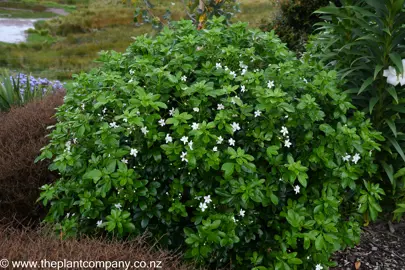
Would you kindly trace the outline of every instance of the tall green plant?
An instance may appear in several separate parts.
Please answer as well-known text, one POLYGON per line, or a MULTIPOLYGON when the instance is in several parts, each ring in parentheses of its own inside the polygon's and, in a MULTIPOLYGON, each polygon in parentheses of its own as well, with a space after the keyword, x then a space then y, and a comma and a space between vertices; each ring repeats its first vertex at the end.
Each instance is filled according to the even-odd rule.
POLYGON ((8 111, 11 107, 16 106, 20 106, 34 99, 42 97, 48 91, 43 91, 42 87, 36 87, 31 85, 29 79, 25 85, 21 84, 20 79, 18 76, 15 78, 10 76, 7 70, 0 70, 0 111, 8 111))
MULTIPOLYGON (((405 145, 405 91, 397 85, 404 82, 403 78, 404 68, 402 59, 405 55, 404 46, 405 26, 404 0, 349 0, 344 2, 343 7, 337 7, 332 4, 327 7, 319 9, 316 13, 321 14, 325 22, 316 24, 320 33, 319 37, 315 43, 323 51, 320 55, 323 60, 329 62, 339 70, 341 78, 345 79, 348 93, 352 95, 354 104, 360 109, 369 114, 375 127, 383 133, 386 138, 382 153, 377 154, 381 169, 380 177, 390 181, 386 183, 391 188, 393 199, 400 199, 405 200, 405 155, 403 149, 405 145)), ((398 218, 401 211, 396 211, 398 218)))

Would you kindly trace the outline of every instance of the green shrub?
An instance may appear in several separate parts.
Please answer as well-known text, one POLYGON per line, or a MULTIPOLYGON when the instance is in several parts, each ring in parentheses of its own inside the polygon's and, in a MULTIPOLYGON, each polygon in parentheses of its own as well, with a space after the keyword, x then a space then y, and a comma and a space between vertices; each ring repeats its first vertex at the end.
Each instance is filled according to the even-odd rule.
POLYGON ((113 52, 101 54, 102 67, 89 73, 75 76, 75 82, 57 116, 59 121, 51 135, 51 143, 43 149, 40 159, 52 159, 51 169, 60 173, 60 179, 55 184, 43 186, 40 200, 51 209, 46 219, 67 235, 108 232, 121 235, 137 235, 148 229, 165 244, 173 248, 184 247, 187 257, 216 266, 222 266, 231 261, 234 269, 313 269, 316 265, 325 267, 334 264, 328 260, 334 251, 359 241, 361 213, 375 215, 380 209, 378 202, 383 191, 377 186, 362 180, 377 171, 373 161, 381 135, 373 130, 363 113, 354 110, 347 97, 338 89, 335 72, 325 72, 322 66, 299 61, 286 48, 274 34, 246 29, 246 24, 240 23, 225 27, 222 18, 214 18, 203 31, 196 30, 191 21, 181 21, 173 25, 173 29, 166 28, 154 39, 140 35, 124 54, 113 52))
MULTIPOLYGON (((405 92, 398 86, 400 78, 402 87, 403 70, 404 54, 405 21, 404 0, 364 1, 354 0, 356 1, 345 1, 342 8, 331 6, 321 9, 317 13, 322 14, 326 22, 318 24, 320 33, 314 44, 313 50, 318 50, 318 54, 324 62, 334 64, 330 65, 339 71, 339 77, 345 79, 347 92, 352 96, 353 102, 358 109, 367 113, 375 127, 384 134, 385 140, 383 151, 378 154, 380 169, 377 181, 384 180, 384 190, 390 191, 389 202, 392 210, 393 202, 405 203, 405 155, 403 151, 405 147, 405 100, 405 92)), ((396 213, 399 218, 403 208, 399 208, 396 213)))
MULTIPOLYGON (((312 13, 318 9, 329 4, 330 0, 288 0, 282 2, 279 15, 271 23, 265 23, 261 28, 265 30, 270 28, 273 29, 283 42, 287 43, 287 46, 294 51, 301 52, 305 50, 305 43, 307 42, 308 36, 312 33, 314 24, 320 21, 318 16, 312 13)), ((339 0, 334 0, 335 3, 339 3, 339 0)))

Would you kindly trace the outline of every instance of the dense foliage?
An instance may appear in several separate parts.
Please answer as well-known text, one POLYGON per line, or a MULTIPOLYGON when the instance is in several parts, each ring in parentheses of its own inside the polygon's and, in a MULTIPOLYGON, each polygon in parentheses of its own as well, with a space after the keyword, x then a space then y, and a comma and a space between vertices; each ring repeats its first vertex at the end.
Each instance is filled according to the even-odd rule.
POLYGON ((400 217, 401 213, 405 212, 405 155, 403 151, 405 147, 405 100, 405 93, 399 85, 404 86, 404 66, 405 50, 405 26, 404 0, 385 0, 381 1, 363 0, 353 0, 344 2, 344 6, 340 8, 333 5, 323 8, 318 11, 327 22, 318 24, 320 33, 315 42, 314 51, 318 50, 320 58, 338 70, 340 77, 346 80, 347 93, 352 95, 353 103, 361 110, 368 114, 375 127, 384 134, 385 140, 382 152, 377 155, 381 170, 379 178, 385 179, 385 190, 391 190, 389 198, 400 202, 396 217, 400 217))
MULTIPOLYGON (((330 0, 308 0, 304 1, 296 0, 288 0, 280 3, 280 11, 277 17, 269 23, 264 23, 261 28, 265 30, 269 29, 273 29, 283 42, 285 42, 290 49, 300 52, 304 51, 308 36, 314 31, 313 25, 320 21, 319 16, 313 14, 316 10, 329 4, 330 0)), ((337 4, 341 2, 338 0, 333 0, 337 4)))
POLYGON ((247 29, 245 24, 239 23, 226 27, 223 23, 224 18, 214 18, 202 32, 197 30, 191 21, 181 21, 165 29, 154 39, 144 36, 138 37, 125 53, 108 52, 101 55, 102 68, 76 76, 74 86, 68 93, 64 104, 57 114, 59 122, 53 129, 50 144, 44 148, 39 159, 52 159, 51 169, 60 173, 60 179, 52 185, 44 185, 40 200, 51 209, 46 219, 67 235, 108 232, 120 235, 137 235, 148 229, 165 244, 173 248, 184 247, 187 257, 216 266, 230 263, 234 269, 319 269, 332 265, 328 258, 335 251, 358 242, 363 212, 374 217, 381 209, 378 202, 384 192, 378 185, 364 181, 377 170, 373 160, 381 135, 372 129, 370 121, 349 102, 349 98, 338 89, 335 71, 326 72, 320 64, 297 60, 273 33, 247 29))

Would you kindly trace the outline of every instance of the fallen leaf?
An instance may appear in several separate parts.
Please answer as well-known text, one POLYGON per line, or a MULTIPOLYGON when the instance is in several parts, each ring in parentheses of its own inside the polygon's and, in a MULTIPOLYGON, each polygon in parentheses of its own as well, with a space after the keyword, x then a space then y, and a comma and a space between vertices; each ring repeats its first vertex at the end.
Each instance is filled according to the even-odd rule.
POLYGON ((355 264, 355 269, 358 270, 360 268, 361 264, 361 262, 360 261, 356 261, 355 264))

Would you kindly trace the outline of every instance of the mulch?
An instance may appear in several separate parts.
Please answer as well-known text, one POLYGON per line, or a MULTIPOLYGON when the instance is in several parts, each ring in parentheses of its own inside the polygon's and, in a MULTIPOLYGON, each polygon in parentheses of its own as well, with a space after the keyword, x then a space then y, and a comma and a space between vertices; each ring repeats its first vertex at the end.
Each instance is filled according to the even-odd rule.
POLYGON ((363 228, 361 242, 358 246, 341 251, 335 254, 333 259, 338 263, 338 267, 331 268, 331 270, 405 270, 405 222, 391 225, 386 220, 363 228))

